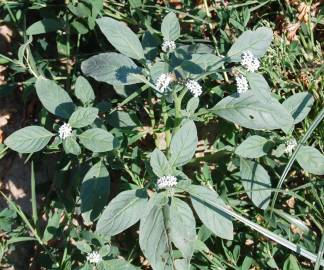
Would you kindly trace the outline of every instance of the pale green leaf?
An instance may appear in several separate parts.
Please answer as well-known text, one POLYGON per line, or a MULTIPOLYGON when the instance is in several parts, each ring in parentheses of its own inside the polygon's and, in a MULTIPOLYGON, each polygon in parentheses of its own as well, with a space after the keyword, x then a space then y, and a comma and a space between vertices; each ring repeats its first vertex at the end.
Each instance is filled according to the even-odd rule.
POLYGON ((54 135, 54 134, 50 132, 44 128, 39 126, 30 126, 21 129, 13 133, 5 139, 4 144, 6 145, 11 149, 20 153, 31 153, 39 151, 43 149, 49 142, 54 135))
POLYGON ((162 34, 164 39, 170 41, 176 41, 180 36, 180 25, 176 15, 172 12, 169 12, 164 18, 162 22, 161 29, 162 34))
POLYGON ((89 224, 97 218, 103 209, 106 204, 108 200, 108 196, 110 191, 110 178, 109 173, 106 167, 102 161, 100 161, 92 166, 86 174, 83 179, 81 187, 81 192, 80 196, 81 200, 81 210, 82 216, 87 225, 89 224))
POLYGON ((147 195, 145 191, 141 190, 131 190, 122 192, 113 199, 110 202, 102 214, 97 224, 95 231, 106 236, 113 236, 124 231, 125 230, 136 223, 141 217, 147 203, 147 195))
POLYGON ((194 250, 194 245, 196 238, 196 222, 190 207, 185 202, 175 197, 172 200, 170 207, 170 234, 171 240, 175 245, 182 253, 184 258, 190 259, 192 257, 194 250))
POLYGON ((90 107, 88 108, 81 108, 83 107, 79 108, 74 112, 73 113, 69 119, 69 124, 74 128, 81 128, 92 124, 98 116, 98 110, 99 109, 90 107))
POLYGON ((269 147, 268 141, 266 138, 256 135, 254 135, 249 137, 245 140, 236 148, 235 153, 236 154, 242 157, 249 158, 258 158, 263 156, 267 154, 269 147))
POLYGON ((306 92, 301 92, 291 96, 283 102, 283 106, 287 107, 286 108, 291 114, 294 119, 294 124, 296 124, 302 121, 308 114, 309 113, 314 102, 314 98, 313 97, 310 93, 306 92))
POLYGON ((81 134, 79 136, 80 142, 84 147, 93 152, 97 153, 110 151, 114 148, 116 143, 113 135, 107 131, 99 128, 93 128, 87 130, 81 134))
POLYGON ((197 147, 198 140, 196 127, 193 121, 187 120, 183 125, 176 133, 172 138, 170 146, 170 155, 171 153, 170 161, 171 166, 181 166, 189 162, 193 157, 197 147))
POLYGON ((301 146, 297 154, 296 159, 300 166, 307 172, 317 175, 323 175, 324 173, 324 157, 322 153, 320 151, 313 147, 309 146, 301 146))
POLYGON ((227 207, 223 201, 216 192, 209 189, 205 187, 196 185, 192 185, 186 189, 191 195, 192 204, 198 216, 205 226, 216 235, 224 239, 233 240, 233 224, 231 219, 228 215, 214 207, 212 204, 219 205, 223 207, 227 207))
POLYGON ((76 81, 75 86, 75 94, 78 99, 84 104, 87 104, 93 102, 95 98, 95 95, 93 90, 90 84, 84 77, 80 76, 79 76, 76 81))
POLYGON ((228 96, 216 104, 212 109, 214 113, 227 120, 247 128, 258 130, 265 129, 273 130, 274 129, 279 129, 287 127, 291 127, 293 123, 293 119, 288 111, 274 98, 261 101, 258 96, 251 91, 246 91, 248 92, 238 95, 228 96))
POLYGON ((114 19, 109 17, 102 17, 104 18, 97 19, 97 23, 105 36, 108 40, 118 51, 127 56, 139 60, 144 58, 144 51, 140 42, 138 38, 134 32, 125 24, 114 19))
POLYGON ((168 175, 172 172, 171 171, 170 165, 166 157, 162 151, 157 148, 151 153, 150 158, 150 164, 156 176, 161 177, 167 175, 168 175))
POLYGON ((167 204, 168 199, 163 192, 158 194, 155 193, 151 198, 146 208, 145 212, 140 221, 139 242, 141 249, 143 253, 149 261, 151 265, 154 270, 169 270, 173 269, 173 261, 171 253, 172 249, 171 242, 169 234, 169 207, 167 204))
POLYGON ((36 82, 35 86, 37 94, 43 106, 51 113, 55 115, 63 118, 68 119, 73 112, 75 108, 75 106, 72 100, 66 91, 56 84, 54 81, 39 77, 36 82))
POLYGON ((81 67, 82 71, 85 75, 93 78, 98 81, 103 82, 114 85, 129 85, 143 82, 135 76, 139 76, 142 72, 142 69, 140 68, 128 57, 118 53, 110 52, 112 53, 102 53, 94 56, 82 62, 81 67))
POLYGON ((241 158, 240 161, 240 174, 242 183, 249 197, 256 206, 262 209, 266 209, 269 204, 271 195, 271 183, 270 178, 266 170, 259 164, 253 161, 248 160, 241 158))
POLYGON ((226 55, 230 58, 230 61, 235 62, 239 62, 241 59, 241 54, 245 51, 251 51, 255 57, 261 58, 266 52, 271 43, 273 36, 272 29, 265 27, 260 27, 254 31, 248 30, 242 33, 232 46, 226 55))

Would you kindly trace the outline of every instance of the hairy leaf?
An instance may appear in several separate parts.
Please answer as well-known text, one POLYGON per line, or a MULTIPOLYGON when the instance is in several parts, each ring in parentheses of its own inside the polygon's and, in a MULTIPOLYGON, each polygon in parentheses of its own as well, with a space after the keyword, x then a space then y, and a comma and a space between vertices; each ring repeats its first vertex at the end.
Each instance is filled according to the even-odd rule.
POLYGON ((108 205, 105 209, 100 218, 97 224, 96 229, 97 232, 106 236, 112 236, 117 234, 125 230, 137 222, 141 217, 144 209, 147 203, 147 194, 142 190, 131 190, 122 192, 113 199, 108 205))
POLYGON ((134 32, 127 26, 123 23, 109 17, 105 17, 97 19, 97 23, 105 36, 108 40, 118 51, 127 56, 139 60, 144 58, 144 51, 140 42, 138 38, 134 32))
POLYGON ((44 128, 39 126, 29 126, 16 131, 9 136, 4 142, 9 148, 20 153, 31 153, 39 151, 43 149, 49 142, 54 135, 54 134, 50 132, 44 128))
POLYGON ((269 204, 271 195, 271 183, 270 178, 266 170, 259 164, 253 161, 248 160, 241 158, 240 163, 240 174, 242 183, 249 197, 256 206, 262 209, 266 209, 269 204))

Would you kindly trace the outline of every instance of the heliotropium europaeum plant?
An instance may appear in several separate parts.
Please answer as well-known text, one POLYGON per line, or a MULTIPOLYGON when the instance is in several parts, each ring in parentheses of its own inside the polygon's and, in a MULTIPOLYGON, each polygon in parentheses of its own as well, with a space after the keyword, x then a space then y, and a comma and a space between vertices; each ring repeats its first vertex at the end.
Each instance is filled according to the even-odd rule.
MULTIPOLYGON (((95 94, 89 82, 81 75, 76 80, 73 98, 52 80, 39 76, 35 85, 37 95, 45 109, 57 118, 57 122, 47 129, 40 126, 30 126, 17 131, 6 139, 5 144, 10 148, 20 153, 63 151, 72 159, 76 159, 81 163, 91 161, 91 167, 86 173, 80 186, 80 210, 85 224, 95 224, 95 233, 109 240, 139 222, 139 246, 154 270, 173 269, 190 269, 192 256, 201 244, 197 234, 197 223, 201 222, 213 235, 231 241, 234 237, 233 218, 243 222, 272 239, 294 250, 294 248, 253 222, 249 223, 233 211, 226 197, 220 194, 210 185, 201 185, 186 175, 184 168, 194 162, 198 143, 197 125, 204 121, 204 117, 222 118, 242 128, 251 130, 250 135, 236 148, 228 147, 239 170, 238 175, 246 193, 253 205, 262 210, 267 210, 271 199, 273 184, 262 157, 272 157, 291 156, 299 146, 296 158, 300 166, 307 172, 319 175, 324 174, 323 156, 315 147, 298 144, 292 134, 295 125, 302 121, 310 111, 314 101, 312 94, 305 92, 294 94, 282 103, 271 93, 271 89, 263 75, 259 70, 262 65, 262 58, 271 44, 273 35, 271 29, 263 27, 243 32, 224 56, 217 55, 212 47, 201 43, 190 45, 182 44, 180 26, 176 15, 170 11, 163 19, 159 35, 148 30, 141 35, 142 39, 123 23, 110 17, 103 17, 95 21, 110 44, 119 52, 105 52, 91 57, 82 62, 81 67, 84 76, 113 86, 118 93, 132 92, 126 99, 115 108, 102 109, 95 101, 95 94), (123 106, 147 91, 145 103, 155 102, 154 109, 148 110, 155 147, 145 153, 145 168, 139 173, 132 172, 126 164, 126 152, 144 135, 139 130, 145 124, 136 122, 123 106), (223 72, 231 78, 224 83, 233 83, 235 89, 217 103, 209 107, 199 107, 200 98, 210 93, 203 83, 209 78, 216 78, 216 83, 223 83, 223 72), (107 204, 110 186, 109 170, 115 166, 120 170, 126 170, 133 182, 128 190, 121 192, 107 204)), ((100 254, 86 247, 89 263, 100 265, 102 259, 100 254)))

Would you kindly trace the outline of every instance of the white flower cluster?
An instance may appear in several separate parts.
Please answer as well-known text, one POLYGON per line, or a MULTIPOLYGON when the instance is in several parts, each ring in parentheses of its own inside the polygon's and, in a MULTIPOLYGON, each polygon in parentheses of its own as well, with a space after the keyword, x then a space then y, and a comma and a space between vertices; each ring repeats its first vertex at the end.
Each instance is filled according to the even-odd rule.
POLYGON ((100 263, 102 260, 102 258, 100 254, 98 253, 100 252, 95 251, 91 251, 93 252, 88 253, 86 257, 87 261, 91 263, 96 264, 100 263))
POLYGON ((173 79, 173 77, 171 73, 163 73, 165 74, 161 74, 157 80, 155 85, 158 90, 162 93, 164 93, 167 88, 172 81, 173 79))
POLYGON ((159 189, 163 189, 172 187, 176 186, 177 182, 177 178, 174 176, 163 176, 158 179, 157 184, 159 189))
POLYGON ((201 95, 202 93, 202 88, 198 82, 194 80, 188 80, 185 84, 185 85, 190 92, 191 92, 194 97, 197 97, 201 95))
POLYGON ((241 65, 247 69, 247 71, 252 72, 253 72, 257 71, 260 65, 259 59, 255 57, 252 52, 248 51, 244 51, 241 57, 241 65))
POLYGON ((287 140, 285 144, 286 144, 286 146, 285 153, 290 154, 288 155, 292 154, 292 152, 297 145, 297 142, 295 138, 290 138, 292 139, 287 140))
POLYGON ((244 76, 240 74, 241 75, 239 75, 235 77, 237 87, 237 91, 240 95, 241 94, 247 91, 249 86, 248 87, 248 82, 245 76, 244 76))
POLYGON ((59 129, 59 137, 64 140, 72 135, 72 128, 69 123, 64 123, 59 129))
POLYGON ((172 51, 176 49, 176 43, 174 41, 170 40, 164 40, 164 42, 162 44, 162 50, 165 52, 172 51))

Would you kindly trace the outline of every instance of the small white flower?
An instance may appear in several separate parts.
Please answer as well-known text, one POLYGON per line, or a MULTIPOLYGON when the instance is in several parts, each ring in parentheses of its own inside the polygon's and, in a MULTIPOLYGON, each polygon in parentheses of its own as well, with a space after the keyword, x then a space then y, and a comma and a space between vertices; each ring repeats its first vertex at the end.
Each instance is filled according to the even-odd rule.
POLYGON ((249 51, 244 51, 241 57, 241 62, 242 66, 246 68, 249 72, 253 72, 257 71, 260 65, 258 58, 254 57, 254 55, 249 51))
POLYGON ((72 134, 72 128, 69 123, 64 123, 59 129, 59 137, 64 140, 65 139, 71 136, 72 134))
POLYGON ((158 90, 162 93, 164 93, 164 92, 172 81, 173 79, 173 77, 171 73, 163 73, 165 74, 161 74, 157 80, 155 85, 158 90))
POLYGON ((198 82, 194 80, 188 80, 185 84, 185 85, 188 89, 193 95, 195 97, 197 97, 201 95, 202 93, 202 88, 198 82))
POLYGON ((100 252, 95 251, 91 251, 93 252, 88 253, 86 257, 87 261, 91 263, 96 264, 100 263, 102 260, 102 258, 100 254, 98 253, 100 252))
POLYGON ((172 51, 176 49, 176 43, 174 41, 170 40, 164 40, 164 42, 162 44, 162 50, 165 52, 172 51))
POLYGON ((292 152, 297 145, 297 142, 295 138, 290 138, 292 139, 287 140, 285 144, 286 144, 285 154, 286 153, 290 155, 292 154, 292 152))
POLYGON ((248 87, 248 82, 245 76, 244 76, 240 74, 241 75, 239 75, 235 77, 237 88, 237 92, 240 94, 245 93, 248 89, 249 85, 248 87))
POLYGON ((177 182, 177 178, 174 176, 163 176, 159 178, 157 182, 158 188, 161 189, 170 188, 176 186, 177 182))

